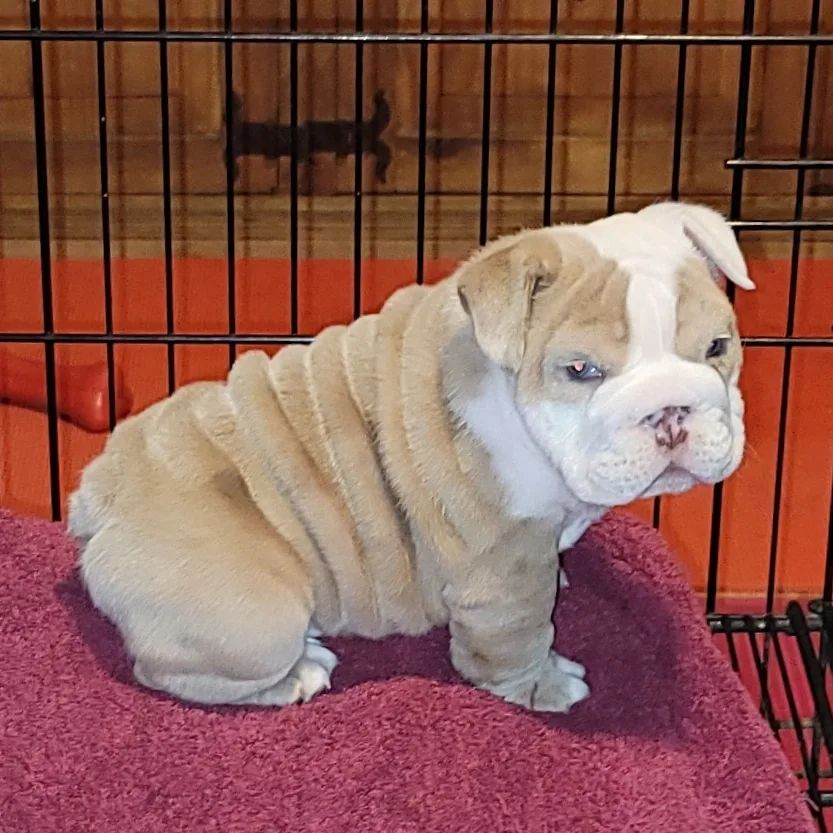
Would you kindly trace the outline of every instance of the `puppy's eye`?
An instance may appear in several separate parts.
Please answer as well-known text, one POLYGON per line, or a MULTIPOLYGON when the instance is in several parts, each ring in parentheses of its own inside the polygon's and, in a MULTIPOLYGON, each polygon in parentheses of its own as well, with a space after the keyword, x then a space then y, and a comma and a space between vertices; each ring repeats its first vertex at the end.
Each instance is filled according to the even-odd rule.
POLYGON ((589 362, 582 360, 576 360, 567 364, 565 368, 568 376, 573 380, 580 381, 584 381, 603 378, 604 374, 603 370, 589 362))
POLYGON ((729 336, 725 336, 714 339, 709 345, 706 352, 706 359, 712 359, 724 356, 727 352, 729 347, 730 340, 729 336))

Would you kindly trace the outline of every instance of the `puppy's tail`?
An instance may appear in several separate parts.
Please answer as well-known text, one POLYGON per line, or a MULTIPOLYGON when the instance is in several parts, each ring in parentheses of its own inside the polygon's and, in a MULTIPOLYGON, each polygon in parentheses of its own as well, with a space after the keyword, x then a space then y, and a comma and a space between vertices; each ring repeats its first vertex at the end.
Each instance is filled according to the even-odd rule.
POLYGON ((84 550, 91 539, 104 525, 113 502, 114 492, 107 487, 106 461, 100 458, 91 463, 89 467, 84 471, 79 488, 68 498, 67 529, 77 542, 79 547, 79 554, 83 554, 84 550))

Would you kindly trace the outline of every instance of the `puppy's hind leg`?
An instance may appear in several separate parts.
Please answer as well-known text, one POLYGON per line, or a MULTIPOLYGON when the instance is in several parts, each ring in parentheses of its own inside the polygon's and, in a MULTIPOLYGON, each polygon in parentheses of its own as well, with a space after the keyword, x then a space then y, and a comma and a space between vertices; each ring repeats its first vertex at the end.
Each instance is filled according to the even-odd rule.
POLYGON ((168 524, 149 516, 144 523, 110 524, 95 534, 81 556, 82 574, 96 606, 118 625, 134 662, 134 675, 140 683, 187 701, 209 704, 255 704, 280 706, 307 700, 328 686, 337 658, 309 632, 314 604, 310 578, 288 545, 252 513, 235 511, 209 491, 191 499, 189 494, 178 499, 184 520, 168 524))
POLYGON ((330 677, 338 661, 336 655, 328 649, 315 637, 307 635, 302 655, 292 668, 287 676, 272 686, 238 700, 235 702, 262 705, 284 705, 300 702, 307 702, 320 692, 330 688, 330 677))
POLYGON ((208 703, 246 704, 268 706, 283 706, 308 701, 318 693, 331 687, 330 676, 337 664, 337 656, 319 642, 317 638, 306 635, 301 655, 288 672, 278 672, 272 676, 249 680, 235 680, 215 674, 198 674, 183 672, 160 672, 148 674, 139 659, 134 665, 134 675, 139 682, 148 687, 166 691, 184 700, 208 703))
POLYGON ((186 633, 181 632, 163 644, 148 645, 135 653, 134 676, 145 686, 167 692, 182 700, 207 704, 251 704, 267 706, 282 706, 306 701, 330 686, 330 673, 336 662, 335 655, 319 644, 310 642, 306 636, 309 614, 302 606, 294 604, 276 586, 263 605, 255 606, 253 598, 248 600, 246 620, 223 617, 211 625, 204 620, 198 628, 192 619, 186 633))

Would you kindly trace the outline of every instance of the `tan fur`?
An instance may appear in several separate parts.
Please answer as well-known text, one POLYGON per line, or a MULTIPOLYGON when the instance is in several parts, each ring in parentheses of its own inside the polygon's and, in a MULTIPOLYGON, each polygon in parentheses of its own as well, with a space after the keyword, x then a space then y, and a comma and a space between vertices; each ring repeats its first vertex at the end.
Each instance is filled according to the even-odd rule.
POLYGON ((714 281, 704 279, 707 271, 702 261, 692 257, 678 274, 678 314, 679 324, 676 337, 676 350, 681 356, 692 359, 703 356, 712 337, 717 334, 725 335, 731 338, 729 349, 725 355, 713 363, 724 378, 728 378, 739 369, 741 361, 741 345, 735 315, 728 298, 714 281))
MULTIPOLYGON (((581 356, 598 361, 614 371, 624 366, 627 350, 628 328, 625 312, 625 298, 627 290, 627 279, 613 261, 602 258, 585 242, 566 233, 562 238, 565 255, 564 263, 556 281, 547 290, 547 303, 536 304, 534 321, 528 337, 528 350, 536 359, 525 364, 519 380, 519 395, 527 402, 539 401, 552 394, 550 374, 546 373, 545 361, 557 366, 581 356)), ((558 400, 567 401, 584 396, 588 392, 562 379, 558 383, 558 400)))
MULTIPOLYGON (((614 366, 624 360, 628 331, 623 311, 626 281, 591 245, 567 233, 557 239, 538 230, 491 243, 442 285, 401 289, 378 314, 323 332, 310 347, 291 346, 269 359, 263 353, 247 353, 236 362, 226 382, 192 384, 117 427, 103 454, 86 469, 71 503, 70 527, 82 543, 81 571, 95 604, 121 629, 139 681, 192 701, 278 704, 306 699, 326 684, 335 658, 317 642, 317 632, 380 637, 394 632, 415 634, 449 622, 453 663, 471 682, 531 708, 562 711, 586 693, 577 667, 551 652, 558 535, 571 524, 580 532, 591 517, 575 500, 552 519, 516 518, 508 511, 505 492, 494 476, 489 455, 461 421, 459 405, 475 396, 492 360, 511 374, 520 374, 520 390, 529 399, 541 397, 546 356, 581 348, 614 366)), ((680 305, 710 306, 693 282, 680 305)), ((679 337, 685 346, 697 337, 683 328, 679 337)))

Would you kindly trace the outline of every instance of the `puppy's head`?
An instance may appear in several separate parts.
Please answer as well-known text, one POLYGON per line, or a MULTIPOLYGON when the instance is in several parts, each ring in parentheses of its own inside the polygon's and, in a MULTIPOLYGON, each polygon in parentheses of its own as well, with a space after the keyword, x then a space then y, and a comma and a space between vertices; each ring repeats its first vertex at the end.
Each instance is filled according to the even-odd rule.
POLYGON ((486 357, 515 378, 515 402, 533 438, 562 475, 569 488, 583 501, 606 506, 626 503, 638 497, 685 491, 696 483, 715 483, 732 473, 740 463, 744 446, 743 403, 738 386, 741 354, 736 318, 717 280, 723 276, 742 288, 753 288, 741 253, 726 221, 710 208, 665 202, 632 214, 619 214, 582 226, 563 226, 520 233, 487 246, 458 272, 458 294, 473 324, 475 339, 486 357))

